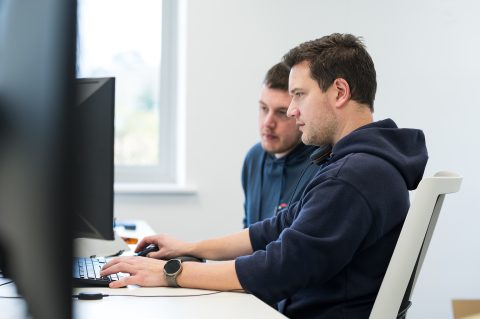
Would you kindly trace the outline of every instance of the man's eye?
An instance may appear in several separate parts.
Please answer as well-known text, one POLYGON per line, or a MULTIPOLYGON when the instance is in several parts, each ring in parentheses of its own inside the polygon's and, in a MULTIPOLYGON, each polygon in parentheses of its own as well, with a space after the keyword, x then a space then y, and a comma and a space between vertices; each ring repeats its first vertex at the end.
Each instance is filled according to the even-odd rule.
POLYGON ((295 96, 299 97, 303 95, 303 93, 301 92, 297 92, 296 91, 295 96))
POLYGON ((287 113, 286 109, 285 111, 280 111, 276 112, 276 114, 277 118, 281 119, 284 120, 282 119, 287 119, 289 118, 287 114, 287 113))

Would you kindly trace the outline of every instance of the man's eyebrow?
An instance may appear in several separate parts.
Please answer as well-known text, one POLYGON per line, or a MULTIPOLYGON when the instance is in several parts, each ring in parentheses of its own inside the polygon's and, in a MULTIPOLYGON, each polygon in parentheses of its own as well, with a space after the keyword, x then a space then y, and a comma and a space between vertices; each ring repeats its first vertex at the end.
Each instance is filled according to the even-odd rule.
POLYGON ((259 100, 258 103, 263 106, 267 106, 267 104, 261 100, 259 100))

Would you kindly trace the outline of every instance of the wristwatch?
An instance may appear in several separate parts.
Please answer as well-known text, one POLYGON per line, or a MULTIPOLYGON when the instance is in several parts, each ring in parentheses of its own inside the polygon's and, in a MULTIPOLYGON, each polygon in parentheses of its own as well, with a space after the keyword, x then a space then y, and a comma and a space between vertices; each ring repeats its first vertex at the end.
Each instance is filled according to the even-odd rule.
POLYGON ((182 269, 182 261, 179 259, 171 259, 166 262, 164 266, 164 272, 165 278, 169 287, 180 287, 177 282, 177 276, 181 273, 182 269))

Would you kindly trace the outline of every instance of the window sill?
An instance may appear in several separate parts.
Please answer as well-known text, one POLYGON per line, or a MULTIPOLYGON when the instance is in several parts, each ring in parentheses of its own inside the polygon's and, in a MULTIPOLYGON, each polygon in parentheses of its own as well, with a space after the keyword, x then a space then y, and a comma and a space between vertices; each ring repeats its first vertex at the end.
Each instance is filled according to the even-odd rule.
POLYGON ((159 183, 114 183, 114 190, 116 195, 131 195, 153 194, 178 195, 193 195, 197 193, 196 187, 191 185, 165 184, 159 183))

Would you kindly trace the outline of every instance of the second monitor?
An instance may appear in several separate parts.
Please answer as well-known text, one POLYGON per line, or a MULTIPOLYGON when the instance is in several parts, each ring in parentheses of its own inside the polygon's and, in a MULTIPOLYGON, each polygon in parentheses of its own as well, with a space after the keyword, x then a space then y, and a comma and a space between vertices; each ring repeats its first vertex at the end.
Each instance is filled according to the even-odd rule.
POLYGON ((113 206, 114 198, 114 126, 115 92, 115 77, 106 78, 91 78, 77 79, 76 88, 76 95, 77 99, 74 114, 73 140, 76 157, 73 164, 74 172, 74 206, 74 214, 73 233, 74 237, 105 239, 114 240, 113 228, 114 218, 113 206))

